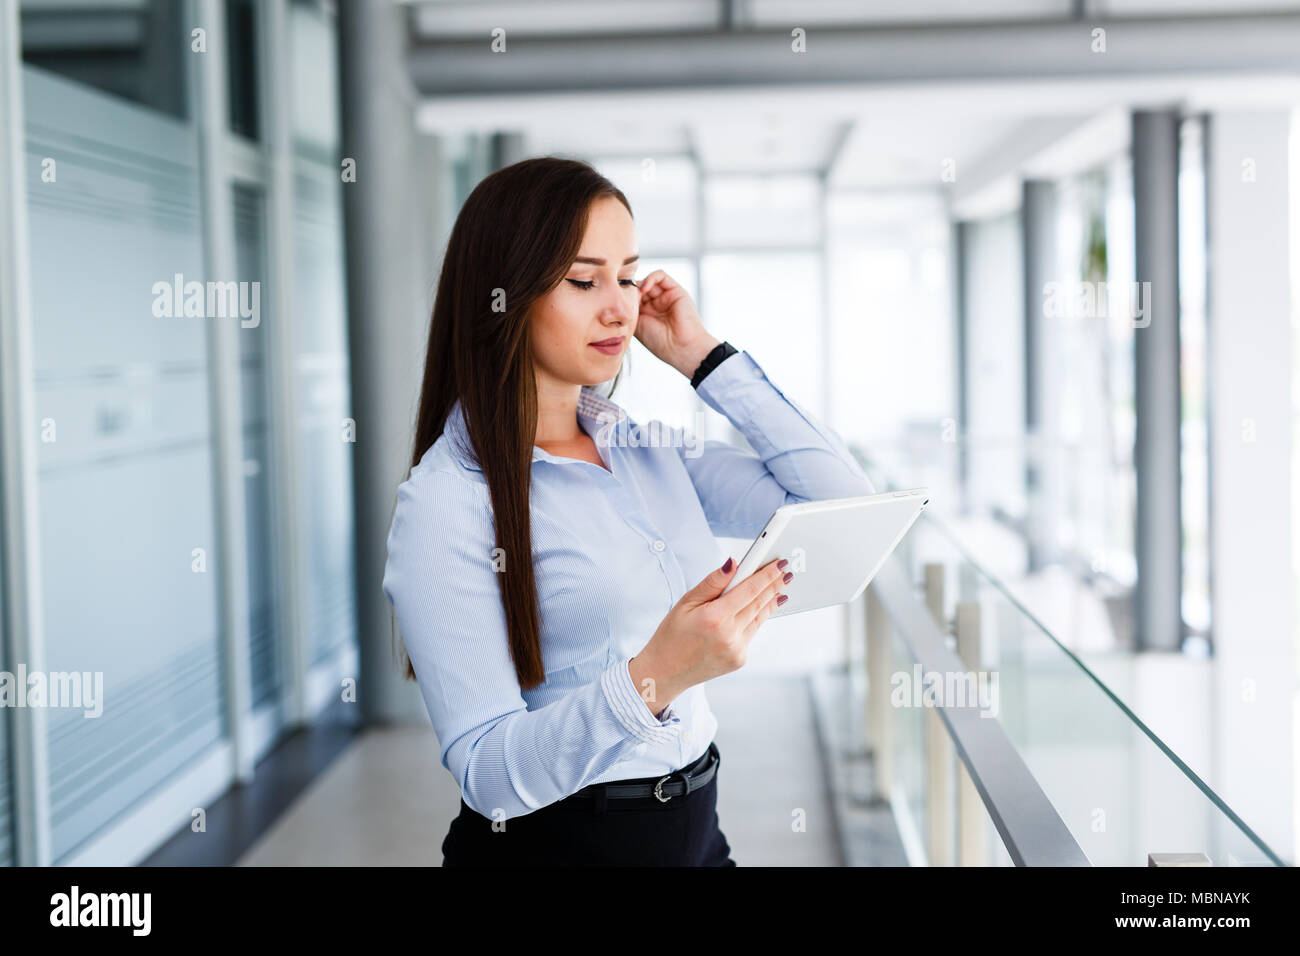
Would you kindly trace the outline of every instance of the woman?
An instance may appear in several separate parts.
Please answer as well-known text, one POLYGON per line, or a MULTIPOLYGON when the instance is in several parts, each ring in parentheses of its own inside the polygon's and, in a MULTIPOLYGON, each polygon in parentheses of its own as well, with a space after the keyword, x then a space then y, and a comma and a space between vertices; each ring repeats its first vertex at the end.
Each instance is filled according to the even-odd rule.
POLYGON ((715 812, 719 755, 703 683, 744 665, 749 640, 785 598, 780 589, 793 578, 784 560, 771 562, 723 595, 736 569, 713 536, 754 537, 775 508, 788 503, 872 492, 870 484, 839 438, 782 395, 751 357, 708 334, 686 292, 661 270, 636 282, 637 249, 631 209, 623 194, 590 166, 570 159, 540 158, 517 163, 485 178, 468 197, 451 233, 434 305, 409 478, 399 487, 383 581, 409 655, 407 677, 418 679, 447 766, 461 787, 461 809, 443 843, 444 865, 584 864, 735 865, 715 812), (705 403, 732 421, 759 454, 715 441, 698 446, 674 430, 661 442, 629 441, 626 414, 590 387, 616 378, 633 334, 651 353, 691 379, 705 403))

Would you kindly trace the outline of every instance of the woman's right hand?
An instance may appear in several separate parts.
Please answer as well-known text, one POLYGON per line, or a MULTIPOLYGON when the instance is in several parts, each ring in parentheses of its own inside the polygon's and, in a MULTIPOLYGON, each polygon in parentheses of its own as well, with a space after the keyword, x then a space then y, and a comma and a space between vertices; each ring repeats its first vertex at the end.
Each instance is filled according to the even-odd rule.
POLYGON ((687 688, 738 669, 745 664, 750 639, 784 599, 779 590, 794 577, 785 559, 770 561, 726 594, 722 593, 738 569, 735 561, 729 558, 726 564, 712 572, 673 606, 643 650, 629 662, 629 672, 635 687, 656 717, 687 688))

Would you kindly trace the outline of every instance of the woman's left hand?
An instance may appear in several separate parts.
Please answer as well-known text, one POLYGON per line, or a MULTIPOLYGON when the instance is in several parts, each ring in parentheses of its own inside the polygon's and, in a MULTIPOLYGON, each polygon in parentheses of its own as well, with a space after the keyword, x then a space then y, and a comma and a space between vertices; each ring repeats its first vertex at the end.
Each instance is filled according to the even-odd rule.
POLYGON ((663 270, 656 270, 641 281, 640 307, 635 336, 651 353, 689 378, 711 350, 721 342, 707 332, 694 305, 686 291, 663 270))

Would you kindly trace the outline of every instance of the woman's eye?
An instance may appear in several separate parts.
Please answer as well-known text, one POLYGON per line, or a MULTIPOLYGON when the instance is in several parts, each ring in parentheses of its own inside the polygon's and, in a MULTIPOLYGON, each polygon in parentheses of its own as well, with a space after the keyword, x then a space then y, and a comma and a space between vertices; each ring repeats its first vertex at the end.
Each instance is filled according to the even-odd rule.
MULTIPOLYGON (((583 290, 590 290, 595 284, 595 280, 580 280, 566 277, 566 281, 583 290)), ((634 279, 629 278, 619 280, 621 285, 625 287, 639 287, 639 283, 634 279)))

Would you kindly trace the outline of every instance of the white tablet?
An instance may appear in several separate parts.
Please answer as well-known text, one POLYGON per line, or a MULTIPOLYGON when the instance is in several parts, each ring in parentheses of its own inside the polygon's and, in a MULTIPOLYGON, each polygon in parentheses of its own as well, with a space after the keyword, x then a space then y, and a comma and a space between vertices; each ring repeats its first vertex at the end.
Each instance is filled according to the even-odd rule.
POLYGON ((725 593, 770 561, 783 558, 791 563, 786 570, 795 572, 793 580, 782 589, 789 599, 770 616, 777 617, 850 602, 859 596, 928 504, 930 496, 928 487, 866 496, 823 500, 784 506, 776 510, 746 553, 725 593))

